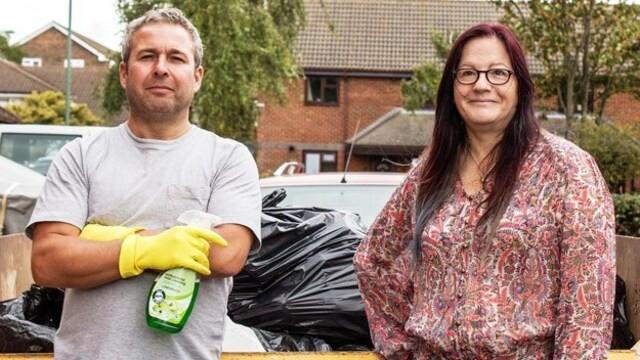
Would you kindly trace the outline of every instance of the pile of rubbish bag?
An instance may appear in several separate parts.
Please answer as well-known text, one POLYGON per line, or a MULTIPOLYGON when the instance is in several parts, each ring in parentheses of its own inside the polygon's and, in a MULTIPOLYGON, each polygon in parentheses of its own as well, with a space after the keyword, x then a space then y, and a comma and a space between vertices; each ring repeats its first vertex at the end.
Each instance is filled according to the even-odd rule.
POLYGON ((234 286, 229 298, 228 315, 235 322, 265 331, 290 337, 286 339, 267 337, 264 331, 260 337, 271 339, 270 346, 286 350, 285 342, 297 344, 290 349, 308 351, 369 349, 371 345, 369 330, 352 263, 353 254, 367 231, 356 214, 320 208, 281 208, 274 206, 286 196, 283 189, 267 196, 263 201, 262 226, 262 248, 258 253, 250 255, 244 269, 234 279, 234 286))
POLYGON ((15 299, 0 302, 0 353, 26 353, 53 352, 53 338, 60 321, 64 291, 56 288, 44 288, 33 284, 31 288, 15 299))

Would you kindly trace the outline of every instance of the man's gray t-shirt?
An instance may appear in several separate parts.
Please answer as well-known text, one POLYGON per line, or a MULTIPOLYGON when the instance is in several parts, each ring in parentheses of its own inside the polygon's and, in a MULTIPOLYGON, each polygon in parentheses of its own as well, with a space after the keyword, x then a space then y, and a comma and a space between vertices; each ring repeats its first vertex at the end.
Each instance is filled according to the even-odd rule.
MULTIPOLYGON (((46 182, 27 229, 29 236, 36 222, 51 221, 69 223, 81 229, 88 223, 109 225, 140 226, 150 229, 167 228, 179 225, 176 220, 183 211, 195 209, 220 216, 224 222, 244 225, 254 233, 258 242, 253 244, 254 249, 259 246, 261 202, 256 164, 246 147, 235 141, 223 138, 194 126, 180 138, 168 141, 141 139, 134 136, 125 123, 91 137, 74 140, 61 150, 48 172, 46 182)), ((156 274, 146 270, 142 275, 89 289, 66 289, 61 325, 56 335, 54 346, 56 358, 65 359, 85 358, 100 359, 215 359, 220 355, 228 295, 232 286, 232 278, 202 279, 195 308, 181 333, 171 334, 148 328, 145 319, 145 308, 149 291, 156 274)))

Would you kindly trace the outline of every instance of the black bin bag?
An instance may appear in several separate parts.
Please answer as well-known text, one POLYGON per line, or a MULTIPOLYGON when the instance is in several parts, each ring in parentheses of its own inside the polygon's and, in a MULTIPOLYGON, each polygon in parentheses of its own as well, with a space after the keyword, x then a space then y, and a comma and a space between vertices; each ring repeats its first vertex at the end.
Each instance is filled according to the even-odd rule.
POLYGON ((613 314, 614 316, 611 349, 629 349, 634 346, 635 342, 634 336, 631 331, 628 319, 626 315, 626 288, 624 280, 620 276, 616 275, 615 304, 613 314))
POLYGON ((0 353, 25 353, 52 352, 55 332, 59 325, 64 295, 63 289, 47 288, 33 285, 18 298, 0 302, 0 353))
MULTIPOLYGON (((258 253, 250 255, 246 266, 234 279, 234 286, 229 298, 228 313, 232 320, 243 325, 273 332, 316 337, 326 342, 335 350, 343 348, 370 348, 371 344, 368 325, 364 308, 357 284, 352 261, 357 246, 365 235, 365 229, 357 215, 340 211, 317 208, 290 208, 264 207, 262 217, 262 248, 258 253)), ((281 192, 266 196, 262 204, 273 206, 284 198, 281 192)))
POLYGON ((254 332, 267 351, 290 352, 300 351, 309 352, 328 352, 334 350, 325 341, 319 338, 315 337, 300 335, 292 335, 285 333, 277 333, 259 329, 253 328, 254 332))

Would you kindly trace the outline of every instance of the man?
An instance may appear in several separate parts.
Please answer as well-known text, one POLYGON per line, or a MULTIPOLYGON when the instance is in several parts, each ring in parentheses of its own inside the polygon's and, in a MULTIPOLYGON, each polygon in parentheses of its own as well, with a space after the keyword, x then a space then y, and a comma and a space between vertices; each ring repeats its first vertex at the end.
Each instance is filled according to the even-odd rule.
POLYGON ((188 120, 190 104, 201 83, 204 70, 201 65, 203 48, 197 31, 178 9, 151 10, 128 25, 123 43, 120 80, 128 98, 130 110, 127 122, 92 137, 73 141, 63 148, 49 170, 46 183, 27 229, 27 234, 33 239, 32 268, 35 281, 43 285, 67 288, 61 323, 55 341, 55 358, 130 359, 155 358, 170 359, 216 359, 220 354, 228 294, 232 285, 231 277, 242 269, 250 249, 259 247, 260 195, 256 165, 248 150, 242 145, 191 125, 188 120), (149 328, 145 321, 145 306, 156 272, 177 267, 189 268, 203 275, 197 301, 187 324, 180 333, 170 334, 149 328), (176 219, 184 210, 199 210, 220 216, 224 223, 212 231, 179 225, 176 219), (80 231, 87 224, 104 224, 97 232, 80 231), (209 245, 226 241, 227 247, 209 245))

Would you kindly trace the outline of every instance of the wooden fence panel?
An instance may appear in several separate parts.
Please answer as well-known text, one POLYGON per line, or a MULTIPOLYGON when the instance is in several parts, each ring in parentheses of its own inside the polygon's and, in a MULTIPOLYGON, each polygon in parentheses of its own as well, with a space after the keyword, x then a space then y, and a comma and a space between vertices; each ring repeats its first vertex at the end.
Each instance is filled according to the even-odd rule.
POLYGON ((617 236, 616 247, 616 266, 618 275, 625 281, 627 300, 627 315, 629 319, 630 328, 636 339, 640 338, 640 238, 636 237, 622 236, 617 236))
POLYGON ((9 235, 0 236, 0 301, 15 298, 30 287, 33 282, 30 265, 31 249, 31 240, 27 238, 24 234, 13 234, 9 235))
MULTIPOLYGON (((383 360, 382 357, 372 352, 305 352, 269 352, 265 353, 223 353, 220 360, 314 360, 383 360)), ((52 354, 0 354, 0 360, 53 360, 52 354)), ((608 356, 608 360, 635 360, 636 358, 633 351, 627 350, 610 350, 608 356)))

